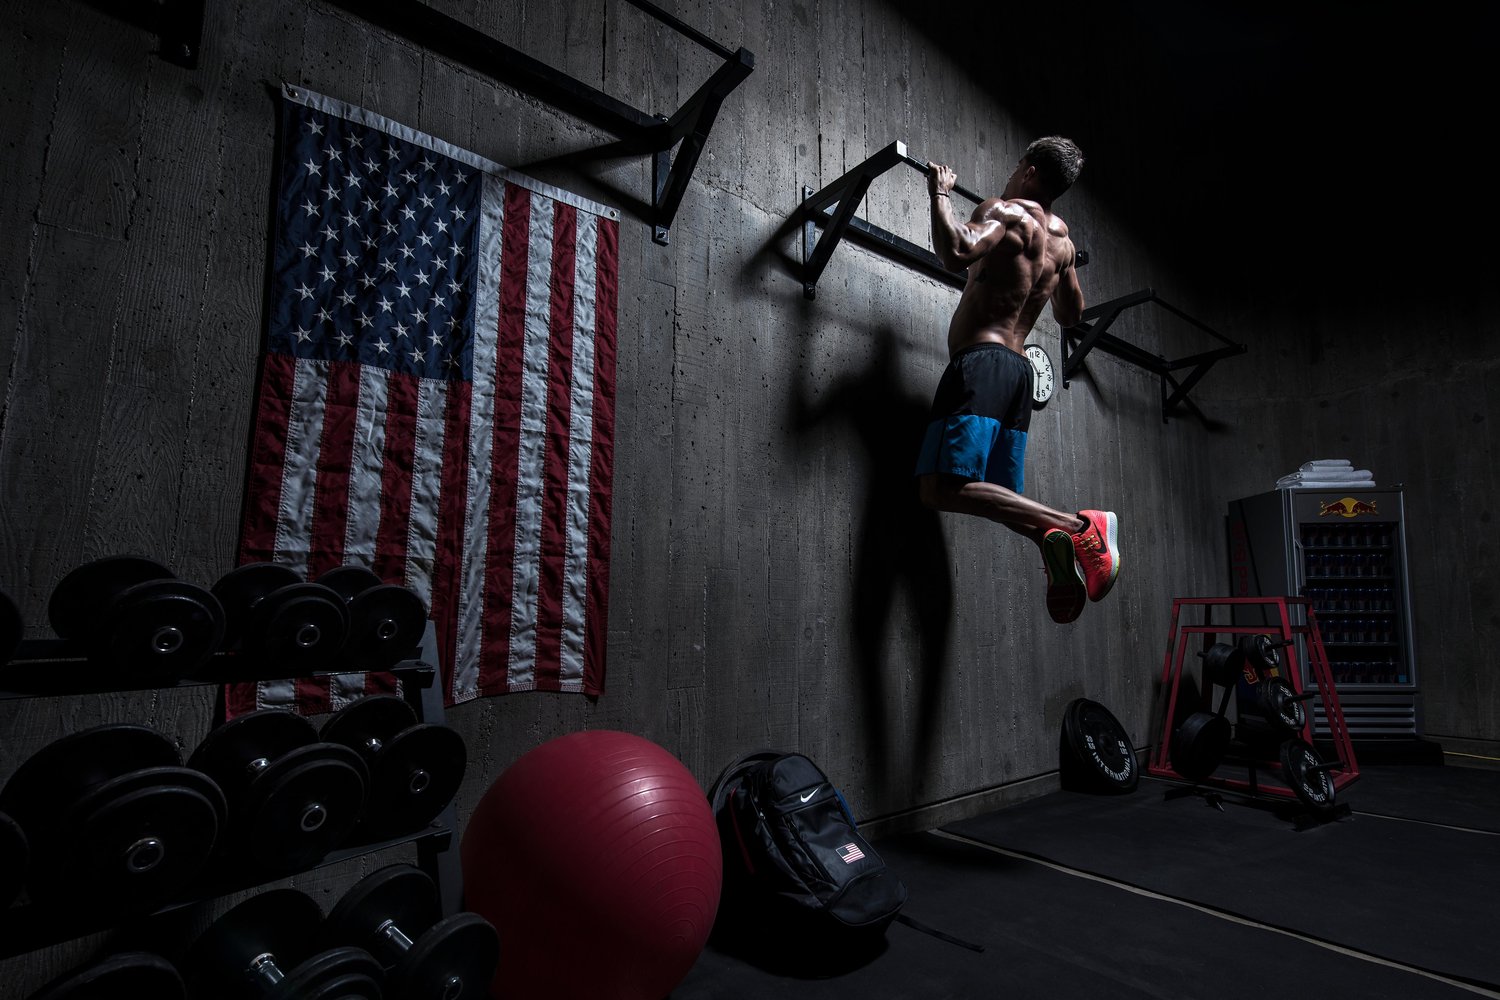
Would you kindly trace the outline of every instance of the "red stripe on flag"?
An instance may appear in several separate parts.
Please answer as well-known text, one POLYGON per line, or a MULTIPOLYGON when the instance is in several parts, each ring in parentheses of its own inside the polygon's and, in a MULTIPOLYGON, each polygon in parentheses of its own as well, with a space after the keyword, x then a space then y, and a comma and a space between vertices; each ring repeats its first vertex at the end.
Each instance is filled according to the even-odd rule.
POLYGON ((618 223, 600 218, 598 223, 594 355, 593 454, 591 460, 591 496, 589 522, 586 625, 583 688, 585 695, 603 695, 608 618, 608 600, 615 397, 618 252, 618 223))
POLYGON ((298 678, 294 681, 295 692, 294 699, 297 713, 305 715, 324 714, 332 711, 332 704, 329 675, 298 678))
POLYGON ((392 373, 388 378, 385 440, 382 465, 379 525, 377 531, 375 557, 371 568, 383 581, 400 582, 405 580, 407 547, 411 508, 416 425, 419 394, 419 379, 411 375, 392 373))
POLYGON ((552 272, 550 283, 549 354, 546 415, 547 425, 544 434, 539 580, 537 594, 536 685, 539 690, 561 690, 560 666, 569 498, 569 434, 573 356, 575 259, 576 251, 576 209, 558 202, 554 207, 552 272))
POLYGON ((520 417, 525 341, 525 305, 528 265, 530 193, 524 188, 506 183, 504 197, 499 309, 494 380, 495 410, 492 428, 490 494, 487 533, 487 552, 479 688, 485 694, 506 690, 512 612, 515 538, 515 494, 519 456, 520 417))
POLYGON ((459 593, 465 531, 471 383, 451 383, 446 398, 444 445, 441 476, 435 559, 429 615, 435 626, 439 661, 443 669, 443 689, 446 699, 452 692, 452 675, 456 657, 459 593))
POLYGON ((360 366, 347 362, 330 362, 325 402, 322 432, 316 459, 316 490, 314 499, 311 537, 306 579, 315 580, 325 572, 342 565, 349 511, 349 486, 360 381, 360 366))
POLYGON ((274 551, 280 502, 286 439, 295 377, 296 359, 287 355, 269 353, 264 358, 248 466, 239 558, 240 563, 270 561, 274 551))
POLYGON ((258 706, 257 697, 260 686, 254 682, 229 683, 224 686, 225 712, 225 720, 232 719, 256 710, 258 706))

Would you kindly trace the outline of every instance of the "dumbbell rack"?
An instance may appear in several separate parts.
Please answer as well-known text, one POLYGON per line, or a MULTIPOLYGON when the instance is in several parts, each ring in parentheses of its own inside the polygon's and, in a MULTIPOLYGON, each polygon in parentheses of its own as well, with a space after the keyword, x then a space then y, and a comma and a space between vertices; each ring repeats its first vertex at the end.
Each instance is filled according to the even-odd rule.
MULTIPOLYGON (((1276 595, 1272 597, 1174 597, 1168 640, 1161 679, 1160 730, 1145 772, 1150 775, 1177 781, 1188 781, 1174 769, 1169 756, 1190 637, 1201 636, 1204 651, 1221 635, 1278 634, 1285 645, 1282 652, 1286 659, 1286 679, 1299 696, 1304 692, 1295 636, 1305 636, 1311 675, 1317 687, 1338 765, 1331 778, 1336 792, 1360 777, 1349 732, 1345 722, 1311 599, 1276 595), (1255 626, 1213 623, 1213 609, 1220 606, 1230 607, 1254 604, 1273 611, 1276 624, 1255 626), (1202 608, 1202 624, 1184 623, 1183 611, 1189 608, 1202 608)), ((1216 774, 1195 783, 1243 793, 1296 800, 1293 789, 1281 783, 1266 784, 1257 780, 1256 767, 1279 769, 1279 764, 1251 764, 1244 780, 1216 774)), ((1193 709, 1212 710, 1211 684, 1200 685, 1200 705, 1193 709)), ((1312 715, 1310 711, 1300 737, 1312 744, 1312 715)))
MULTIPOLYGON (((451 915, 460 911, 461 871, 453 839, 457 827, 456 808, 452 803, 424 829, 389 839, 346 845, 331 852, 305 871, 317 869, 402 845, 415 845, 418 854, 417 865, 437 883, 443 914, 451 915)), ((24 901, 0 911, 0 960, 114 928, 123 916, 117 912, 96 913, 84 906, 62 916, 56 909, 24 901)), ((429 621, 421 644, 412 656, 380 671, 398 677, 402 694, 423 722, 442 723, 444 708, 438 677, 435 633, 429 621)), ((148 913, 127 915, 130 920, 155 921, 197 904, 285 878, 291 873, 264 875, 229 872, 210 876, 192 897, 177 900, 148 913)), ((81 644, 72 640, 42 639, 22 641, 6 667, 8 672, 28 664, 46 666, 55 676, 72 664, 86 664, 81 644)), ((54 680, 22 689, 0 689, 0 700, 164 690, 158 685, 71 683, 54 680)), ((249 679, 234 676, 233 653, 217 653, 213 659, 230 676, 179 681, 176 687, 221 685, 249 679)))

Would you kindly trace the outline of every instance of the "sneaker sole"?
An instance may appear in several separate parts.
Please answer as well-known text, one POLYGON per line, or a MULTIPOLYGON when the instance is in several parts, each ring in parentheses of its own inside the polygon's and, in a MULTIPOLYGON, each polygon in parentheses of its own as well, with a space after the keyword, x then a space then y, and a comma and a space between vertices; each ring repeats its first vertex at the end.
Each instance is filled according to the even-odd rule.
POLYGON ((1071 538, 1064 532, 1057 532, 1045 538, 1042 548, 1048 581, 1046 600, 1048 610, 1055 623, 1066 624, 1076 620, 1087 603, 1087 590, 1078 573, 1071 538))

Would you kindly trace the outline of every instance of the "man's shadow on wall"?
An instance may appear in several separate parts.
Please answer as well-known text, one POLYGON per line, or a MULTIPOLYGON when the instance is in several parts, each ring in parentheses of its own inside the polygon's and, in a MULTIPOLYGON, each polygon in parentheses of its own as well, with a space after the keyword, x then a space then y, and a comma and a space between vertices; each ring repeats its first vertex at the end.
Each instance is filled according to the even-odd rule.
POLYGON ((793 390, 794 426, 799 435, 831 420, 842 421, 855 431, 862 446, 866 476, 859 519, 854 568, 852 631, 861 676, 870 753, 879 784, 913 789, 939 750, 939 726, 953 599, 950 565, 938 513, 919 502, 913 470, 927 420, 929 402, 906 391, 900 376, 897 337, 890 327, 873 332, 876 348, 868 366, 840 377, 812 403, 804 380, 793 390), (906 671, 900 663, 887 663, 886 650, 893 632, 891 612, 898 596, 904 593, 915 616, 920 658, 913 673, 917 695, 914 764, 910 782, 894 783, 887 705, 904 696, 906 671))

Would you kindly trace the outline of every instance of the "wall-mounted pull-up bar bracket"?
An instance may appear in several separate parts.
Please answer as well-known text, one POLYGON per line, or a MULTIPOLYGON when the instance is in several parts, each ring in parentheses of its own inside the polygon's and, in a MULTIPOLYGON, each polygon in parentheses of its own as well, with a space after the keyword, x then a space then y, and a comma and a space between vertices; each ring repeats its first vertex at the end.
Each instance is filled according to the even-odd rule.
POLYGON ((159 56, 164 60, 189 69, 197 68, 201 43, 205 0, 87 0, 91 5, 150 33, 157 35, 160 43, 159 56))
POLYGON ((1188 314, 1164 301, 1149 288, 1084 309, 1080 324, 1061 330, 1062 385, 1067 388, 1089 353, 1096 348, 1137 366, 1155 373, 1161 377, 1162 417, 1164 424, 1212 366, 1221 359, 1246 353, 1246 346, 1232 341, 1188 314), (1127 308, 1154 302, 1226 346, 1174 360, 1146 351, 1107 332, 1110 327, 1127 308), (1179 381, 1176 373, 1189 370, 1179 381))
MULTIPOLYGON (((754 70, 754 56, 743 47, 732 52, 645 0, 627 0, 668 27, 724 59, 723 65, 669 118, 647 113, 585 84, 417 0, 328 0, 369 22, 412 43, 552 105, 617 137, 623 150, 653 156, 651 221, 655 243, 667 244, 669 230, 723 100, 754 70), (671 150, 681 144, 674 161, 671 150)), ((203 0, 166 0, 199 3, 203 0)))
POLYGON ((949 271, 934 253, 856 216, 855 209, 867 192, 872 181, 899 164, 920 163, 907 154, 905 143, 897 139, 817 192, 804 185, 800 205, 803 234, 803 290, 805 299, 815 299, 818 280, 837 246, 846 236, 879 253, 961 289, 966 281, 965 273, 949 271))

